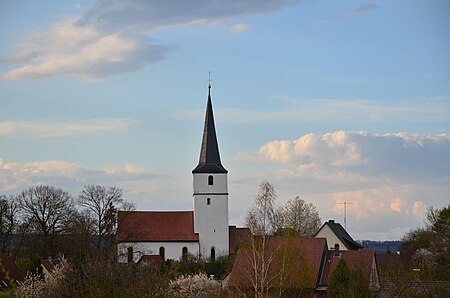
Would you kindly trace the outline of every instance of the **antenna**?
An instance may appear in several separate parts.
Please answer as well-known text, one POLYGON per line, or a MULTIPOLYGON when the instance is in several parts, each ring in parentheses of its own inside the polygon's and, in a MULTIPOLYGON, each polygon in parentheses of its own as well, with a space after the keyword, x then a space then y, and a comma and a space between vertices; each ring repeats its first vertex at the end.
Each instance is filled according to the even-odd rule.
POLYGON ((346 214, 347 204, 354 204, 354 202, 349 202, 345 201, 343 202, 339 202, 336 204, 344 205, 344 226, 345 230, 347 230, 346 223, 346 214))

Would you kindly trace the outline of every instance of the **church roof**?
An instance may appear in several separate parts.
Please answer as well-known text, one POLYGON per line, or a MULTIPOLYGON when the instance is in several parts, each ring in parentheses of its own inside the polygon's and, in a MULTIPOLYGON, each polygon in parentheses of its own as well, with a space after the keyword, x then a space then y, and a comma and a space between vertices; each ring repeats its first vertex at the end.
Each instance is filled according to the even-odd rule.
POLYGON ((194 216, 193 211, 173 211, 169 212, 163 211, 118 211, 118 242, 157 242, 161 241, 166 242, 195 242, 199 240, 199 234, 194 232, 194 216))
POLYGON ((228 171, 223 167, 221 163, 218 144, 216 135, 213 112, 210 90, 212 85, 209 85, 208 98, 205 119, 201 151, 198 165, 191 173, 227 173, 228 171))

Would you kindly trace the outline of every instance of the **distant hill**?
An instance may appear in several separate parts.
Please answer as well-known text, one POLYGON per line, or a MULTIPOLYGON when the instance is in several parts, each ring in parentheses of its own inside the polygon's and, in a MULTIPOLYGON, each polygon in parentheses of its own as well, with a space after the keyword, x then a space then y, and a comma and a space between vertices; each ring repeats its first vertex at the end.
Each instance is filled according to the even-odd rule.
POLYGON ((358 240, 357 242, 364 246, 364 250, 379 252, 383 252, 385 253, 389 251, 392 253, 394 253, 400 249, 400 246, 402 242, 398 240, 392 241, 382 241, 362 240, 358 240))

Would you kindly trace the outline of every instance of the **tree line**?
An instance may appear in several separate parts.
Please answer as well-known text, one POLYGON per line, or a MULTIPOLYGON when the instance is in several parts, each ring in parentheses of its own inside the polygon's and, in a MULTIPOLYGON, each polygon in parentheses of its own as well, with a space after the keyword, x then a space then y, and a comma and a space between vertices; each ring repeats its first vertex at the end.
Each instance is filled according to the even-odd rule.
POLYGON ((117 227, 116 213, 119 209, 130 210, 134 209, 134 205, 122 199, 123 191, 116 186, 86 185, 78 195, 74 196, 59 188, 47 185, 36 185, 13 195, 0 195, 0 251, 8 254, 26 271, 38 266, 41 259, 63 255, 75 259, 94 258, 112 256, 115 250, 115 238, 117 227))

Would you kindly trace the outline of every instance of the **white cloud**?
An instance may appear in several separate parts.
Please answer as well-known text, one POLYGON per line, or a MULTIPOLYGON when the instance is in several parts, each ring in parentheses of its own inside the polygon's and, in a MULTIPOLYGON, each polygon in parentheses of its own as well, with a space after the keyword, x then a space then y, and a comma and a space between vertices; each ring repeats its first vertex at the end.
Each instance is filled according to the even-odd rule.
MULTIPOLYGON (((99 1, 81 17, 70 17, 54 24, 46 30, 33 33, 23 38, 18 44, 19 52, 11 56, 2 58, 1 62, 13 65, 21 63, 2 74, 2 78, 8 80, 36 79, 61 75, 73 76, 88 82, 96 82, 104 80, 110 76, 122 73, 135 71, 161 60, 175 47, 154 44, 148 36, 154 32, 175 26, 208 24, 223 20, 258 14, 268 13, 299 2, 295 0, 231 1, 161 1, 157 2, 140 0, 118 1, 99 1)), ((248 24, 238 24, 233 28, 239 32, 248 29, 248 24)))
MULTIPOLYGON (((159 175, 148 172, 142 166, 130 164, 126 164, 121 168, 97 169, 89 169, 78 164, 59 160, 36 161, 23 163, 7 162, 0 158, 0 193, 8 192, 9 193, 16 193, 33 185, 40 184, 48 184, 63 188, 76 193, 86 184, 118 185, 145 180, 148 184, 150 180, 165 178, 165 175, 159 175)), ((125 189, 127 192, 132 190, 125 189)))
POLYGON ((134 120, 121 118, 110 118, 108 119, 94 119, 76 122, 64 121, 8 121, 0 122, 0 136, 28 137, 41 138, 49 138, 88 134, 102 133, 127 129, 125 128, 138 122, 134 120))
MULTIPOLYGON (((236 177, 231 181, 234 190, 240 195, 250 190, 244 185, 256 185, 262 180, 268 179, 276 188, 281 203, 297 195, 316 205, 324 220, 333 219, 343 222, 343 205, 337 203, 352 202, 347 207, 347 219, 351 232, 359 239, 400 239, 407 231, 423 224, 426 206, 442 207, 448 205, 450 189, 450 135, 414 135, 406 133, 374 134, 363 132, 338 131, 324 134, 306 134, 294 140, 281 140, 268 142, 255 151, 239 154, 228 167, 245 168, 247 172, 250 166, 259 175, 236 177)), ((241 208, 252 203, 250 198, 246 201, 240 199, 238 207, 230 204, 233 208, 241 208)))
POLYGON ((247 23, 239 23, 241 24, 236 24, 231 27, 231 31, 239 33, 245 31, 249 29, 251 25, 247 23))

